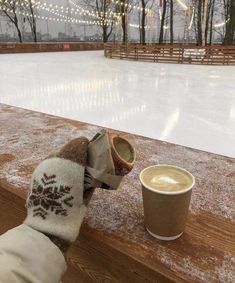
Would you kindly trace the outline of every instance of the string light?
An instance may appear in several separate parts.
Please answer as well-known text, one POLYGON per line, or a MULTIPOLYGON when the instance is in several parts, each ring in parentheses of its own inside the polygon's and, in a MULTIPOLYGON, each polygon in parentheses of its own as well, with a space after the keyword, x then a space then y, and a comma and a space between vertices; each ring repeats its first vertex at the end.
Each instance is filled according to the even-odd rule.
MULTIPOLYGON (((85 21, 79 20, 76 18, 67 15, 70 14, 78 15, 82 16, 81 15, 87 16, 86 15, 94 17, 100 20, 100 21, 97 21, 97 23, 99 22, 99 25, 110 25, 114 24, 117 25, 117 20, 113 19, 114 18, 110 19, 106 17, 100 17, 94 13, 84 9, 80 7, 74 3, 77 6, 76 9, 62 6, 55 5, 53 4, 49 4, 45 2, 41 2, 39 1, 35 3, 35 6, 40 9, 44 10, 51 13, 64 18, 69 19, 73 22, 78 23, 76 22, 82 23, 87 22, 91 22, 89 21, 85 21), (61 12, 66 13, 66 15, 63 15, 58 12, 61 10, 61 12)), ((69 2, 73 3, 72 1, 69 2)))
POLYGON ((81 7, 75 3, 73 1, 69 0, 69 4, 70 3, 78 9, 76 10, 79 10, 83 12, 85 14, 83 15, 88 15, 94 17, 99 18, 99 16, 95 14, 95 13, 88 10, 86 10, 81 7))
MULTIPOLYGON (((162 16, 160 8, 158 11, 159 11, 159 15, 160 21, 162 20, 162 16)), ((169 26, 165 25, 164 24, 163 29, 167 30, 168 28, 169 30, 169 26)))
POLYGON ((182 10, 186 10, 184 11, 188 10, 188 6, 180 0, 177 0, 178 4, 184 9, 182 10))
MULTIPOLYGON (((113 12, 109 7, 108 11, 111 15, 112 14, 118 18, 119 17, 123 14, 119 12, 113 12)), ((102 12, 101 11, 101 13, 102 13, 102 12)))
MULTIPOLYGON (((34 18, 41 20, 47 20, 60 22, 81 23, 91 25, 98 25, 102 26, 105 25, 107 26, 112 24, 116 25, 120 24, 120 16, 126 14, 124 13, 113 12, 109 9, 107 13, 101 12, 99 17, 98 12, 95 13, 88 10, 84 9, 75 3, 71 0, 68 1, 76 8, 63 7, 63 5, 49 4, 46 2, 32 0, 33 7, 43 10, 52 14, 57 17, 34 15, 34 18), (74 17, 69 16, 69 14, 78 15, 82 15, 86 16, 87 15, 99 19, 99 21, 84 20, 80 20, 74 17), (109 15, 112 18, 116 18, 116 20, 108 18, 109 15), (67 14, 61 14, 60 11, 67 14)), ((143 11, 143 9, 138 6, 132 5, 119 1, 110 0, 115 4, 143 11)), ((15 2, 18 8, 23 7, 29 7, 29 3, 25 2, 23 3, 15 2)), ((23 16, 32 17, 29 13, 14 11, 18 14, 23 16)), ((13 1, 7 2, 7 0, 0 0, 0 2, 13 4, 13 1)), ((128 26, 142 28, 138 25, 130 24, 128 26)), ((148 12, 151 12, 151 10, 147 8, 144 9, 148 12)), ((4 9, 9 12, 14 12, 10 9, 4 9)), ((145 26, 145 28, 150 28, 149 26, 145 26)))
POLYGON ((76 9, 62 6, 55 5, 53 4, 49 4, 45 2, 37 1, 34 5, 43 9, 49 9, 51 11, 56 10, 58 13, 60 9, 62 11, 60 12, 65 12, 67 14, 73 14, 78 15, 76 14, 82 15, 86 15, 98 18, 100 18, 93 13, 91 13, 87 10, 85 10, 81 8, 80 9, 78 8, 76 9))
POLYGON ((228 18, 225 22, 214 24, 215 29, 216 28, 224 26, 230 21, 230 18, 228 18))
MULTIPOLYGON (((25 1, 21 2, 23 1, 19 2, 21 1, 15 1, 17 2, 14 1, 0 0, 0 3, 4 4, 7 5, 5 4, 11 5, 25 7, 29 7, 30 5, 30 3, 25 1)), ((31 1, 32 5, 34 5, 35 1, 33 0, 31 1)))
MULTIPOLYGON (((64 15, 63 18, 50 17, 46 16, 35 15, 35 14, 32 16, 31 14, 20 11, 15 10, 14 12, 15 14, 23 16, 32 18, 33 17, 37 19, 41 20, 45 20, 61 22, 76 23, 80 23, 90 25, 101 25, 99 26, 105 25, 109 25, 106 23, 102 23, 97 21, 81 20, 76 19, 72 18, 64 18, 64 15)), ((13 9, 9 8, 6 8, 0 7, 0 11, 4 11, 6 12, 13 13, 13 9)))
POLYGON ((96 13, 89 10, 87 10, 81 7, 75 3, 71 0, 68 2, 70 3, 76 8, 71 8, 63 6, 53 4, 49 4, 45 2, 37 1, 35 4, 35 6, 43 8, 42 7, 49 9, 51 9, 51 11, 56 10, 58 13, 60 9, 62 13, 63 12, 65 12, 67 14, 82 15, 87 16, 94 17, 101 20, 108 20, 112 21, 113 19, 118 17, 117 13, 110 12, 110 13, 105 12, 107 13, 100 12, 101 16, 98 15, 98 12, 96 12, 96 13), (105 18, 104 16, 105 14, 105 18))
MULTIPOLYGON (((88 10, 86 10, 79 6, 79 5, 75 3, 71 0, 69 2, 79 10, 83 11, 86 14, 91 15, 98 18, 103 19, 104 17, 101 16, 101 18, 98 14, 98 11, 95 13, 88 10)), ((111 17, 109 18, 117 17, 115 18, 119 17, 118 13, 115 13, 113 12, 109 9, 108 11, 110 12, 105 12, 105 13, 101 11, 100 14, 101 15, 105 15, 105 19, 106 18, 111 17)))
MULTIPOLYGON (((93 21, 89 20, 85 21, 86 20, 80 20, 76 18, 67 15, 71 12, 67 9, 66 10, 66 15, 62 14, 59 13, 57 8, 56 11, 54 8, 50 9, 47 4, 48 3, 43 3, 41 4, 37 3, 37 8, 41 9, 58 16, 63 18, 69 20, 69 22, 80 23, 92 24, 95 23, 99 25, 105 25, 118 24, 113 20, 105 19, 101 18, 101 20, 97 21, 93 21)), ((50 4, 49 6, 52 7, 54 6, 50 4)), ((80 15, 84 14, 83 13, 79 13, 79 14, 80 15)), ((58 7, 57 4, 56 6, 58 7)), ((77 14, 78 14, 78 13, 74 13, 77 14)))
POLYGON ((127 3, 125 3, 121 1, 115 0, 111 0, 111 2, 115 4, 120 6, 124 6, 126 8, 131 8, 142 11, 145 10, 146 12, 150 12, 152 10, 148 8, 142 8, 138 6, 129 4, 127 3))
MULTIPOLYGON (((135 28, 142 29, 142 26, 137 24, 129 24, 129 26, 135 28)), ((149 29, 152 27, 145 25, 144 27, 145 29, 149 29)))
POLYGON ((162 16, 160 8, 159 11, 158 9, 160 21, 162 20, 162 16))
POLYGON ((193 23, 195 12, 195 8, 193 7, 191 20, 189 25, 188 30, 191 30, 193 23))

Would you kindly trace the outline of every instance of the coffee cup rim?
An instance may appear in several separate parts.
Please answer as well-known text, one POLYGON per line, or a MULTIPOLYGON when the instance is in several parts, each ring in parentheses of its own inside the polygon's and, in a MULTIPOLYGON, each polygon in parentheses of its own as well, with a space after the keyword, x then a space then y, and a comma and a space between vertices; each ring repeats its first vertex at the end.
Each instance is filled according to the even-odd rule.
POLYGON ((140 172, 139 177, 141 184, 146 188, 151 191, 155 193, 163 194, 164 195, 178 195, 183 194, 191 190, 195 184, 195 178, 190 172, 183 168, 178 166, 166 164, 155 164, 157 165, 152 165, 145 168, 140 172), (150 168, 157 167, 162 167, 160 166, 175 168, 184 172, 189 175, 192 179, 192 184, 187 188, 183 190, 175 192, 159 191, 161 190, 151 188, 151 187, 146 184, 145 183, 142 179, 142 176, 144 172, 150 168))

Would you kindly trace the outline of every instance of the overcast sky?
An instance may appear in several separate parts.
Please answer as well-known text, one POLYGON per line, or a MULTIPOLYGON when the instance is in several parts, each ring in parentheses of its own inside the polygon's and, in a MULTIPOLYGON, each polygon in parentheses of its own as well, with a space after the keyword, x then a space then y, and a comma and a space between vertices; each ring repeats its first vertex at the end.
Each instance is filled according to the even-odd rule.
MULTIPOLYGON (((53 35, 53 36, 57 36, 58 32, 64 32, 68 33, 68 31, 72 32, 73 35, 74 32, 78 35, 84 34, 84 30, 87 34, 94 33, 97 31, 97 27, 91 29, 87 26, 84 28, 84 25, 78 24, 71 24, 69 27, 68 23, 61 22, 57 22, 37 19, 37 31, 41 32, 43 35, 43 33, 47 33, 47 31, 53 35)), ((6 24, 7 20, 3 17, 0 17, 0 33, 12 33, 13 28, 6 24)), ((45 3, 64 6, 65 7, 68 5, 69 1, 65 0, 44 0, 46 1, 41 0, 41 3, 45 3)), ((37 14, 41 16, 45 16, 58 17, 46 11, 41 9, 37 9, 37 14)), ((84 17, 79 15, 79 19, 84 19, 84 17)), ((80 1, 76 0, 74 2, 80 3, 78 2, 80 1)), ((74 6, 70 4, 70 7, 74 7, 75 8, 74 6)))
MULTIPOLYGON (((63 32, 67 34, 74 35, 72 34, 81 35, 92 35, 96 33, 101 33, 101 29, 97 26, 89 26, 82 24, 70 24, 62 22, 58 22, 43 20, 37 20, 37 31, 43 34, 49 32, 53 37, 58 35, 58 32, 63 32)), ((178 35, 182 36, 184 28, 185 22, 185 17, 184 12, 180 6, 176 3, 175 8, 177 11, 177 16, 175 16, 174 25, 174 29, 175 39, 178 35)), ((148 29, 147 32, 147 37, 157 36, 157 30, 159 27, 159 18, 158 9, 157 5, 159 1, 157 0, 150 0, 150 4, 153 1, 154 4, 153 9, 155 12, 154 18, 152 22, 152 26, 156 27, 156 30, 152 30, 152 34, 148 29)), ((67 7, 67 6, 75 8, 75 6, 69 2, 70 0, 41 0, 41 3, 45 3, 67 7)), ((11 33, 15 32, 15 29, 6 25, 6 19, 0 16, 0 33, 11 33)), ((138 11, 133 10, 128 17, 128 23, 134 24, 138 24, 138 11)), ((128 26, 128 33, 131 38, 138 39, 138 29, 128 26)), ((38 15, 43 16, 50 16, 55 17, 54 15, 45 11, 41 9, 38 9, 38 15)), ((77 14, 76 18, 83 20, 90 20, 89 16, 78 16, 77 14)), ((84 2, 82 0, 71 0, 79 5, 84 2)), ((190 4, 191 0, 182 0, 180 1, 186 4, 190 4)), ((119 27, 116 32, 116 35, 121 33, 121 28, 119 27)))

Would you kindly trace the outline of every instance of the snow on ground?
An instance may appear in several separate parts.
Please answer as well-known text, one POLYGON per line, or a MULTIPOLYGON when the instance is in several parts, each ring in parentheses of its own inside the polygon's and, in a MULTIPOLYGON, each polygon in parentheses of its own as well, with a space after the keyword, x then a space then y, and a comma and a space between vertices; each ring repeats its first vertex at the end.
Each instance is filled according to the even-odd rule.
POLYGON ((44 53, 26 54, 14 54, 0 55, 0 102, 16 106, 61 116, 129 132, 228 156, 235 157, 235 67, 229 66, 201 66, 136 62, 109 59, 103 58, 103 51, 87 51, 83 52, 44 53))

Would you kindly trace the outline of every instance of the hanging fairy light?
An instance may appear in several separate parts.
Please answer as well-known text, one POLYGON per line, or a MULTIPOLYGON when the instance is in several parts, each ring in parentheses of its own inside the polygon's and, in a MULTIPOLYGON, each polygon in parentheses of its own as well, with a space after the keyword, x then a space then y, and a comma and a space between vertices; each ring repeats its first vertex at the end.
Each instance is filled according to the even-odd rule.
MULTIPOLYGON (((130 27, 135 28, 142 29, 142 26, 137 24, 128 24, 130 27)), ((150 26, 146 25, 143 27, 146 29, 150 29, 150 26)))
POLYGON ((225 26, 230 20, 230 18, 228 18, 225 22, 219 23, 214 24, 214 27, 217 28, 225 26))
POLYGON ((195 9, 193 6, 192 13, 192 14, 190 22, 188 29, 189 30, 191 30, 192 27, 195 14, 195 9))
POLYGON ((76 14, 83 15, 87 15, 92 17, 99 18, 94 12, 90 12, 89 10, 86 10, 80 7, 79 8, 77 7, 76 9, 62 6, 61 5, 49 4, 46 2, 37 1, 35 4, 35 6, 40 7, 44 7, 49 9, 58 11, 59 13, 59 10, 64 13, 69 14, 67 13, 78 15, 76 14))
POLYGON ((122 15, 122 13, 118 12, 116 12, 112 11, 109 7, 108 12, 108 13, 115 16, 116 17, 118 17, 122 15))
POLYGON ((148 8, 143 8, 136 5, 132 5, 127 3, 125 3, 121 1, 115 0, 111 0, 111 2, 117 5, 126 7, 127 8, 131 8, 135 10, 139 10, 141 11, 145 10, 147 12, 152 10, 148 8))
POLYGON ((90 25, 110 25, 106 22, 102 23, 102 22, 87 20, 80 20, 72 18, 63 18, 65 17, 60 18, 47 16, 33 15, 22 11, 14 10, 11 8, 0 7, 0 11, 6 11, 4 12, 14 13, 21 16, 33 18, 32 17, 36 18, 34 19, 43 20, 59 22, 78 23, 80 23, 90 25))
POLYGON ((160 22, 162 19, 162 14, 160 9, 158 10, 159 14, 160 22))
MULTIPOLYGON (((181 7, 184 11, 188 10, 188 6, 181 0, 176 0, 177 2, 181 7)), ((159 7, 162 7, 162 1, 160 0, 159 5, 159 7)))
MULTIPOLYGON (((14 1, 4 0, 0 0, 0 3, 4 4, 8 4, 12 5, 14 4, 15 6, 28 7, 30 6, 30 3, 28 2, 23 1, 25 2, 23 2, 19 0, 20 1, 14 1)), ((32 2, 33 6, 35 1, 32 0, 31 4, 32 2)))
POLYGON ((102 17, 103 16, 105 15, 105 17, 106 18, 110 17, 111 18, 120 16, 116 13, 112 11, 109 8, 109 11, 104 13, 105 12, 100 12, 101 18, 98 14, 98 10, 96 13, 92 11, 88 10, 87 10, 83 8, 77 4, 72 0, 69 0, 70 3, 75 7, 76 7, 76 9, 83 11, 85 14, 93 16, 101 19, 104 18, 104 17, 102 17))
POLYGON ((77 22, 77 20, 76 16, 79 15, 94 17, 99 20, 101 25, 113 25, 111 24, 117 25, 117 15, 114 13, 110 14, 110 18, 105 12, 105 16, 102 12, 100 16, 95 13, 85 9, 76 4, 71 0, 70 1, 70 3, 75 5, 75 8, 73 8, 65 7, 61 5, 49 4, 48 3, 39 1, 35 2, 35 7, 46 11, 52 13, 56 15, 64 18, 68 18, 73 22, 77 22), (68 14, 75 16, 73 18, 68 16, 68 14))
POLYGON ((96 11, 96 13, 87 9, 85 9, 80 6, 74 2, 75 1, 69 0, 70 4, 72 4, 75 8, 71 7, 73 8, 66 7, 62 5, 53 4, 49 4, 46 2, 39 1, 35 2, 35 6, 39 6, 42 7, 42 6, 59 11, 60 9, 62 13, 63 12, 68 14, 69 13, 77 15, 77 14, 81 15, 94 17, 98 19, 102 19, 113 18, 118 17, 118 14, 113 12, 108 13, 106 12, 104 18, 104 13, 100 12, 101 16, 98 15, 96 11))
MULTIPOLYGON (((43 10, 49 13, 53 14, 53 16, 46 16, 34 15, 34 17, 40 20, 45 20, 61 22, 79 23, 91 25, 112 25, 112 24, 116 25, 120 24, 120 16, 125 15, 125 13, 114 12, 109 9, 108 8, 108 12, 100 12, 100 17, 96 11, 96 13, 87 9, 81 7, 72 0, 68 0, 74 7, 70 8, 62 5, 54 4, 41 1, 32 0, 33 7, 43 10), (76 17, 81 15, 94 17, 98 20, 95 21, 89 20, 81 20, 76 17), (73 17, 68 15, 73 15, 73 17)), ((144 9, 147 13, 151 13, 152 10, 148 8, 142 8, 138 6, 125 3, 121 1, 112 0, 110 1, 116 5, 123 6, 127 8, 131 8, 134 10, 143 11, 144 9)), ((16 3, 18 7, 29 6, 29 3, 25 2, 23 3, 19 1, 14 3, 16 3)), ((29 14, 18 10, 17 14, 25 16, 33 17, 29 14)), ((14 1, 0 0, 0 2, 13 4, 14 1)), ((141 28, 140 25, 133 24, 129 24, 130 27, 141 28)), ((147 25, 144 27, 149 30, 150 26, 147 25)), ((164 29, 168 29, 168 26, 164 26, 164 29)), ((8 12, 12 12, 12 10, 8 9, 8 12)), ((159 15, 161 15, 159 9, 159 15)))
POLYGON ((188 10, 188 6, 182 1, 180 0, 176 0, 180 6, 181 6, 184 11, 188 10))
POLYGON ((78 11, 79 10, 82 11, 84 15, 88 15, 93 17, 100 18, 96 13, 92 12, 81 7, 75 3, 73 1, 69 0, 69 3, 76 7, 78 11))
MULTIPOLYGON (((66 19, 70 20, 71 22, 80 23, 89 23, 92 21, 90 20, 86 21, 82 20, 78 20, 77 18, 69 16, 67 15, 71 12, 67 9, 65 10, 65 14, 61 14, 58 9, 50 8, 47 6, 47 3, 37 4, 37 8, 44 10, 55 15, 63 18, 66 19)), ((107 25, 116 24, 116 21, 113 20, 100 18, 96 23, 98 23, 101 25, 107 25)), ((84 13, 79 13, 79 15, 82 15, 84 13)), ((54 7, 50 4, 49 6, 52 7, 54 7)))
MULTIPOLYGON (((162 14, 160 9, 158 10, 159 14, 160 22, 162 19, 162 14)), ((164 25, 163 28, 165 30, 169 29, 169 26, 168 25, 164 25)))

